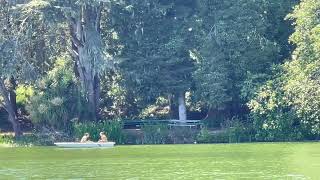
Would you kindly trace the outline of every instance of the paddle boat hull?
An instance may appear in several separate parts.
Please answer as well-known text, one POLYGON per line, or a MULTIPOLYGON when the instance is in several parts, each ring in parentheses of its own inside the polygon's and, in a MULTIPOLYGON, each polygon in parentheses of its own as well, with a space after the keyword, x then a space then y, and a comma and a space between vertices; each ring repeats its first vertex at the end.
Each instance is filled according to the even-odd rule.
POLYGON ((89 142, 85 143, 75 142, 58 142, 53 144, 57 145, 55 146, 66 148, 109 148, 114 147, 115 142, 89 142))

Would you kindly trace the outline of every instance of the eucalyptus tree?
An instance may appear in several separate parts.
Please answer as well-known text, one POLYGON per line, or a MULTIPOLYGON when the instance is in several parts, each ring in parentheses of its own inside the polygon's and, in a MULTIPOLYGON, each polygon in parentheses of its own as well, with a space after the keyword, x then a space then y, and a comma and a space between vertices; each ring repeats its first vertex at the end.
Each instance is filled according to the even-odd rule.
POLYGON ((81 84, 88 101, 89 112, 92 113, 92 117, 95 119, 98 112, 100 93, 100 79, 99 75, 104 71, 107 64, 106 57, 103 51, 103 44, 101 36, 101 30, 100 26, 101 16, 102 10, 104 6, 102 1, 83 1, 73 2, 68 5, 70 6, 64 6, 70 8, 69 12, 65 13, 70 27, 70 33, 72 44, 72 53, 74 60, 76 64, 77 70, 81 84))
MULTIPOLYGON (((100 76, 106 69, 106 67, 111 67, 112 65, 108 59, 106 54, 104 51, 104 43, 101 37, 101 19, 102 11, 106 9, 103 0, 70 0, 72 1, 64 0, 42 1, 37 0, 29 1, 29 4, 36 4, 40 5, 39 7, 45 6, 52 11, 49 12, 45 12, 44 18, 51 19, 55 19, 56 26, 63 26, 62 30, 66 33, 65 37, 69 43, 68 48, 73 58, 75 65, 74 71, 80 81, 83 93, 87 99, 88 107, 88 112, 94 121, 97 117, 99 105, 100 91, 100 76)), ((33 5, 32 9, 37 9, 37 7, 33 5)))

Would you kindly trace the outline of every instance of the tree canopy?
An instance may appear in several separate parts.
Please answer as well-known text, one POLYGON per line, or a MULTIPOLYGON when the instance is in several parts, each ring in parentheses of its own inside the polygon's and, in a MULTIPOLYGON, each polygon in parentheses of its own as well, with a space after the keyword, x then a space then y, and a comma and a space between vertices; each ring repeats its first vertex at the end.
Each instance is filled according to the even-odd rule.
POLYGON ((68 0, 22 0, 16 1, 0 0, 0 102, 17 134, 21 133, 19 129, 19 121, 29 119, 36 127, 47 126, 62 130, 76 122, 95 122, 105 119, 122 119, 149 118, 162 119, 166 118, 183 120, 192 119, 202 119, 215 128, 224 128, 237 119, 238 125, 254 134, 256 139, 265 140, 311 139, 319 136, 320 122, 318 85, 319 80, 320 36, 320 3, 316 0, 183 0, 168 1, 164 0, 68 0), (17 96, 25 98, 17 102, 17 96), (28 90, 34 97, 26 95, 28 90))

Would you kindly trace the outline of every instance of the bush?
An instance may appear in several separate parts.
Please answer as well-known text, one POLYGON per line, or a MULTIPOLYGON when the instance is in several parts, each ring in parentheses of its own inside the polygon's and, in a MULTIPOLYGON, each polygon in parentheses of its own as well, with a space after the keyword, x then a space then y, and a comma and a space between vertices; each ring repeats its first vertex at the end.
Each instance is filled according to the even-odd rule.
POLYGON ((196 140, 197 135, 199 132, 199 130, 197 129, 192 128, 188 127, 172 127, 170 130, 170 141, 175 144, 186 144, 194 143, 196 140))
POLYGON ((33 134, 29 134, 31 135, 24 135, 18 138, 16 138, 12 135, 4 135, 0 136, 0 144, 8 144, 14 146, 25 146, 42 145, 46 145, 48 144, 43 144, 41 140, 36 136, 33 134))
POLYGON ((42 129, 33 130, 32 133, 28 134, 24 134, 24 135, 17 138, 12 135, 0 135, 0 144, 7 144, 15 146, 49 146, 54 145, 54 142, 74 141, 72 140, 74 139, 67 134, 62 132, 58 132, 52 129, 51 129, 44 127, 40 128, 42 129))
POLYGON ((57 59, 55 63, 54 67, 45 77, 40 80, 37 88, 35 88, 34 93, 35 94, 30 100, 26 107, 27 110, 30 115, 31 121, 36 125, 45 126, 49 126, 62 131, 68 132, 72 123, 70 121, 72 118, 79 117, 83 111, 84 107, 83 99, 79 90, 78 86, 77 81, 70 67, 72 62, 69 58, 65 57, 57 59))
POLYGON ((298 122, 300 121, 295 115, 295 114, 290 112, 282 113, 277 112, 277 114, 271 113, 264 118, 261 118, 257 116, 255 116, 255 124, 256 133, 255 137, 257 141, 297 141, 305 139, 310 134, 307 129, 308 128, 303 128, 303 126, 298 122))
POLYGON ((229 134, 226 132, 222 132, 210 134, 208 130, 205 128, 203 128, 197 136, 196 142, 199 143, 229 143, 230 141, 229 134))
POLYGON ((14 136, 8 135, 1 135, 0 138, 0 144, 14 144, 14 136))
POLYGON ((151 124, 144 124, 141 129, 143 133, 143 138, 141 143, 144 144, 164 144, 168 142, 169 136, 169 130, 167 125, 165 124, 155 124, 157 125, 151 124))
POLYGON ((237 117, 233 117, 231 120, 227 121, 226 126, 226 133, 228 134, 229 142, 229 143, 233 143, 248 142, 248 141, 251 142, 252 141, 253 131, 252 124, 251 122, 247 122, 244 120, 238 119, 237 117))
POLYGON ((246 142, 250 142, 254 139, 252 139, 254 132, 253 133, 252 123, 241 120, 235 117, 228 121, 224 124, 224 130, 218 132, 214 132, 210 133, 206 127, 202 128, 198 135, 197 136, 197 142, 200 143, 235 143, 246 142))
POLYGON ((266 82, 264 85, 260 86, 254 97, 249 101, 248 105, 251 111, 250 114, 253 120, 256 136, 255 136, 258 141, 292 141, 317 139, 320 133, 319 119, 320 113, 319 109, 320 99, 320 94, 318 90, 319 83, 319 77, 312 76, 319 73, 319 61, 309 64, 301 63, 304 61, 294 60, 279 66, 275 66, 272 79, 266 82))
POLYGON ((188 127, 173 127, 169 129, 167 124, 145 124, 141 129, 143 136, 143 137, 141 141, 142 144, 176 144, 193 143, 195 142, 197 134, 198 134, 199 130, 195 129, 191 129, 188 127))
POLYGON ((122 132, 123 125, 121 121, 118 121, 114 120, 112 121, 90 122, 80 123, 75 123, 74 126, 74 136, 80 139, 84 134, 85 133, 89 133, 92 141, 98 141, 100 138, 99 133, 101 132, 105 132, 109 141, 114 141, 118 144, 123 144, 125 141, 125 137, 123 133, 122 132))
POLYGON ((211 141, 212 135, 211 135, 206 127, 204 127, 204 129, 203 127, 197 136, 196 141, 199 143, 210 143, 211 141))

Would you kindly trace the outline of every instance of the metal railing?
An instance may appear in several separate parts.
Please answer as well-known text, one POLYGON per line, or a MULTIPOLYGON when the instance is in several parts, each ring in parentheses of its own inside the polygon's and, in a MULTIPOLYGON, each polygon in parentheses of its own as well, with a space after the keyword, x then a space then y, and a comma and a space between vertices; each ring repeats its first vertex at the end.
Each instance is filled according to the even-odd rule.
POLYGON ((139 129, 144 125, 153 125, 164 124, 168 125, 169 128, 176 127, 187 127, 191 128, 194 127, 198 128, 202 127, 203 123, 202 124, 201 120, 184 120, 170 119, 168 120, 125 120, 123 121, 124 125, 124 129, 133 129, 131 128, 139 129))

